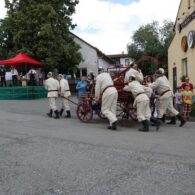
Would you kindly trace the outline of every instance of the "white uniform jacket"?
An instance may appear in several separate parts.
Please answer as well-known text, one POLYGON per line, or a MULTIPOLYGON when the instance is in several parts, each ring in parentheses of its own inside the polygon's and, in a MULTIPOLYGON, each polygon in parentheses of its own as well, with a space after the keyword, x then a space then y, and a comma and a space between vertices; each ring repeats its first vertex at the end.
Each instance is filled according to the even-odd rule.
POLYGON ((140 72, 134 69, 135 68, 131 68, 126 72, 125 77, 125 81, 124 79, 125 83, 128 83, 129 81, 130 76, 134 75, 135 76, 137 81, 142 82, 143 82, 143 75, 141 71, 140 72))
POLYGON ((135 99, 134 102, 134 106, 135 108, 136 104, 142 101, 149 101, 149 99, 147 95, 146 96, 145 86, 142 85, 138 82, 140 81, 133 81, 131 82, 126 86, 124 88, 125 91, 133 92, 132 93, 135 99))
MULTIPOLYGON (((105 89, 107 88, 106 87, 115 85, 113 83, 113 81, 109 73, 102 73, 98 75, 96 79, 95 92, 95 96, 99 98, 101 97, 104 90, 105 89)), ((109 95, 117 92, 115 87, 109 87, 106 91, 106 94, 109 95)))
POLYGON ((48 92, 48 93, 47 97, 49 98, 54 97, 58 97, 58 94, 60 87, 58 80, 57 80, 52 77, 50 78, 49 78, 46 80, 44 86, 45 84, 45 87, 48 92))
POLYGON ((160 76, 162 77, 158 77, 155 82, 151 83, 149 86, 159 94, 159 99, 165 99, 169 97, 173 96, 172 90, 169 82, 166 76, 160 76))
POLYGON ((72 96, 71 95, 69 85, 67 80, 65 79, 61 79, 59 83, 60 83, 60 88, 61 96, 66 97, 72 96))

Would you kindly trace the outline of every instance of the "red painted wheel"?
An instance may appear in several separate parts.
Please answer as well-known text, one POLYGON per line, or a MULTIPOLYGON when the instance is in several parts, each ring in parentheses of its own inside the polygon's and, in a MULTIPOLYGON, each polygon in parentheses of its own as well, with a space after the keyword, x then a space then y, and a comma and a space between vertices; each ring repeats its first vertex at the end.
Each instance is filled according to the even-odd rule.
POLYGON ((129 103, 128 109, 128 113, 132 120, 134 121, 138 121, 137 117, 137 113, 135 108, 134 108, 132 103, 129 103))
POLYGON ((127 116, 125 112, 124 111, 124 104, 120 102, 117 102, 117 108, 116 112, 117 118, 123 118, 121 119, 126 118, 127 118, 127 116))
POLYGON ((78 117, 80 121, 87 123, 88 122, 92 119, 93 115, 93 111, 90 105, 86 103, 80 103, 77 108, 77 117, 78 117))
POLYGON ((106 119, 106 118, 102 112, 100 111, 102 110, 98 110, 97 113, 98 117, 101 119, 106 119))
POLYGON ((117 118, 125 119, 129 119, 129 116, 133 121, 137 121, 137 115, 136 110, 133 106, 132 103, 128 103, 128 105, 125 103, 118 102, 117 105, 117 118))

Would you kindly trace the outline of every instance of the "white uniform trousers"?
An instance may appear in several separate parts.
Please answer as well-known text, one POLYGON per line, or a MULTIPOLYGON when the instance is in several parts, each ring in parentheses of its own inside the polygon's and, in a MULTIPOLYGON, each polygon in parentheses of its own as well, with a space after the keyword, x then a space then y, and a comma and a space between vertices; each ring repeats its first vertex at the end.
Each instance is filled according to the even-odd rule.
MULTIPOLYGON (((61 97, 62 105, 62 106, 65 110, 66 111, 70 111, 70 107, 69 102, 66 98, 61 97)), ((68 97, 67 96, 67 98, 68 98, 68 97)))
POLYGON ((105 95, 103 94, 102 100, 101 111, 109 121, 111 126, 113 122, 117 121, 116 114, 117 105, 118 93, 116 92, 117 93, 108 94, 110 95, 105 94, 105 95))
POLYGON ((137 102, 136 106, 137 110, 137 117, 139 122, 146 120, 150 120, 151 116, 151 113, 150 104, 149 100, 145 100, 143 101, 137 102))
POLYGON ((174 108, 173 103, 173 97, 171 96, 163 99, 158 99, 157 102, 158 102, 156 106, 157 106, 157 114, 158 118, 162 118, 165 113, 166 115, 167 111, 170 115, 171 116, 175 116, 179 114, 179 112, 174 108))
POLYGON ((54 111, 58 110, 57 109, 56 102, 56 97, 49 97, 48 100, 49 98, 49 102, 50 108, 54 111))

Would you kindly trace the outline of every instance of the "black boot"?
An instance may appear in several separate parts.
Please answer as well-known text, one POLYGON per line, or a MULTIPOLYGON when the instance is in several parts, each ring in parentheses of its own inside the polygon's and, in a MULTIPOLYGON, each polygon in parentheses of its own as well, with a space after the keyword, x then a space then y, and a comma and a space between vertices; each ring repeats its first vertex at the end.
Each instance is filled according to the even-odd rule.
POLYGON ((164 124, 166 120, 166 116, 165 113, 161 119, 164 124))
POLYGON ((153 124, 153 126, 156 126, 156 132, 158 130, 161 124, 161 121, 156 118, 152 117, 151 116, 150 120, 153 124))
POLYGON ((180 122, 180 125, 178 126, 182 127, 186 122, 183 117, 179 114, 176 116, 180 122))
POLYGON ((171 116, 171 121, 166 124, 172 124, 170 125, 176 124, 176 117, 174 115, 172 118, 171 116))
POLYGON ((113 122, 111 126, 108 126, 108 129, 113 130, 117 130, 117 121, 113 122))
POLYGON ((60 116, 62 116, 64 109, 62 108, 59 113, 60 116))
POLYGON ((68 114, 64 117, 67 118, 71 118, 71 114, 69 110, 65 112, 68 114))
POLYGON ((148 132, 149 130, 149 122, 147 120, 143 120, 145 121, 142 121, 143 127, 139 129, 139 131, 148 132))
POLYGON ((52 114, 53 112, 51 108, 49 113, 47 113, 47 116, 52 117, 52 114))
POLYGON ((164 114, 162 118, 158 118, 158 120, 163 122, 164 124, 166 120, 166 116, 164 114))
POLYGON ((59 117, 59 113, 57 109, 55 112, 55 117, 53 118, 57 119, 61 118, 59 117))

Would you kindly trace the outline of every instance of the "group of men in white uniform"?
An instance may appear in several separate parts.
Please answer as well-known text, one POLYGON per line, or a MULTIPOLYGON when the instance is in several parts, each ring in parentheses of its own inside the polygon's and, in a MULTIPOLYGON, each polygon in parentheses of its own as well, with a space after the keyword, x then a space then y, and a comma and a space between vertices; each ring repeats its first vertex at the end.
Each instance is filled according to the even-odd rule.
POLYGON ((62 115, 64 110, 66 110, 67 115, 64 117, 69 118, 71 118, 71 114, 70 110, 69 101, 66 99, 71 95, 69 85, 67 80, 63 78, 63 75, 61 74, 58 75, 57 80, 53 78, 52 72, 50 72, 47 74, 47 78, 48 78, 44 83, 44 85, 47 91, 48 91, 48 95, 47 96, 49 100, 50 110, 50 112, 46 114, 50 117, 52 117, 53 113, 55 113, 55 119, 59 119, 62 115), (58 96, 59 95, 60 95, 62 102, 62 107, 60 111, 58 111, 56 104, 56 99, 58 96))
MULTIPOLYGON (((141 84, 144 78, 142 73, 137 64, 133 64, 131 68, 126 72, 124 81, 126 84, 124 90, 132 93, 134 97, 134 107, 136 108, 138 121, 142 123, 143 127, 138 130, 148 132, 149 128, 150 120, 158 130, 164 115, 168 112, 171 117, 171 121, 167 124, 175 124, 176 118, 180 121, 180 127, 182 127, 186 122, 176 109, 174 108, 173 103, 173 95, 170 84, 165 74, 164 69, 160 68, 156 71, 155 76, 155 81, 145 86, 141 84), (157 118, 151 116, 150 101, 151 94, 153 93, 153 89, 158 94, 158 98, 156 106, 157 112, 157 118)), ((109 74, 104 72, 100 68, 96 81, 95 91, 95 95, 97 102, 101 97, 101 106, 102 104, 101 110, 104 115, 108 118, 110 124, 107 129, 115 130, 117 129, 116 107, 117 103, 118 94, 116 89, 113 84, 113 82, 109 74)))
POLYGON ((145 131, 145 132, 149 131, 149 121, 153 122, 156 127, 157 125, 157 130, 161 124, 160 120, 161 121, 163 121, 163 116, 168 112, 171 117, 171 121, 167 124, 175 124, 176 118, 177 117, 180 122, 180 127, 182 127, 186 122, 176 109, 174 108, 173 103, 173 92, 172 92, 170 84, 166 76, 165 77, 165 72, 163 68, 160 68, 156 71, 155 76, 155 81, 145 86, 139 83, 143 81, 143 75, 140 70, 136 64, 134 64, 132 68, 126 73, 125 80, 127 82, 129 82, 127 86, 124 87, 124 90, 132 92, 135 98, 134 105, 137 109, 137 113, 138 121, 139 121, 143 124, 143 128, 139 129, 141 131, 145 131), (157 118, 151 117, 150 103, 149 99, 151 95, 153 90, 158 94, 157 102, 156 106, 157 114, 157 118))
MULTIPOLYGON (((149 130, 149 122, 150 120, 156 127, 158 129, 164 116, 168 111, 171 116, 171 120, 169 124, 175 124, 176 118, 180 121, 180 127, 182 127, 186 122, 173 105, 173 94, 168 80, 164 73, 164 69, 160 68, 156 71, 155 76, 155 81, 147 85, 142 85, 144 77, 141 71, 135 63, 126 73, 124 81, 126 85, 125 84, 124 90, 132 93, 134 97, 134 107, 136 108, 138 121, 142 123, 143 127, 138 130, 146 132, 150 131, 149 130), (156 106, 157 114, 157 118, 151 117, 150 101, 150 97, 153 91, 154 90, 158 93, 158 97, 156 106)), ((118 93, 113 83, 113 81, 109 73, 104 72, 103 68, 100 67, 98 70, 98 76, 96 77, 95 94, 95 101, 101 101, 101 111, 104 116, 109 120, 109 124, 108 129, 113 130, 117 130, 117 121, 116 113, 117 105, 118 93)), ((49 117, 52 117, 52 113, 55 112, 55 118, 59 118, 59 113, 61 116, 65 108, 67 112, 67 117, 71 117, 69 104, 66 98, 70 96, 70 92, 69 87, 67 80, 63 79, 63 75, 58 75, 58 81, 52 77, 52 73, 50 71, 47 76, 49 76, 45 83, 45 87, 48 91, 48 96, 51 110, 48 114, 49 117), (58 96, 59 91, 62 98, 63 107, 60 112, 58 110, 56 106, 55 100, 58 96)))

